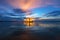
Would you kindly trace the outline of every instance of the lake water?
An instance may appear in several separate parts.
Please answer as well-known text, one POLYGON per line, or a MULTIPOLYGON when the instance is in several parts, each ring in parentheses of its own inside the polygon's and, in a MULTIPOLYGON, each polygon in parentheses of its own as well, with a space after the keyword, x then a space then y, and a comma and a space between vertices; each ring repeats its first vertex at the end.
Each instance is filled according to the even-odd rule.
POLYGON ((21 21, 23 22, 19 21, 11 22, 12 21, 8 22, 7 21, 3 22, 1 20, 0 25, 0 38, 5 38, 7 40, 60 40, 60 22, 27 22, 21 21))

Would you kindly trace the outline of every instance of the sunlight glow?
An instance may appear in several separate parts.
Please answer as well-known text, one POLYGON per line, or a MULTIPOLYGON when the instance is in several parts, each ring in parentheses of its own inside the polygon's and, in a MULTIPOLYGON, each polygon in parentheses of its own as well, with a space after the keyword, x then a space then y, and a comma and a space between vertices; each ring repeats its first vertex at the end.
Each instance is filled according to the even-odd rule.
POLYGON ((29 9, 40 7, 41 3, 42 4, 41 0, 12 0, 14 1, 9 0, 10 4, 16 8, 19 8, 25 11, 27 10, 31 10, 29 9), (39 6, 39 4, 40 4, 40 5, 39 6))
POLYGON ((29 29, 29 27, 33 27, 35 25, 34 20, 34 18, 26 18, 25 20, 24 18, 24 23, 29 29))

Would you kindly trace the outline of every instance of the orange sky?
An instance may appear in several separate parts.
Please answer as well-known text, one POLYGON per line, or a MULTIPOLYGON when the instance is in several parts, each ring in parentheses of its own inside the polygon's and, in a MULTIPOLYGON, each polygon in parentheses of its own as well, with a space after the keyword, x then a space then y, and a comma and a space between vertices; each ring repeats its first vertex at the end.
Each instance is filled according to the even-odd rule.
POLYGON ((20 8, 26 11, 26 10, 30 10, 29 9, 38 7, 43 3, 39 0, 16 0, 12 1, 8 1, 11 2, 12 5, 16 7, 20 8))
POLYGON ((8 0, 12 6, 16 7, 14 8, 19 8, 25 10, 25 11, 30 9, 39 7, 43 7, 47 5, 50 5, 56 7, 54 6, 58 6, 59 8, 60 2, 57 0, 8 0))

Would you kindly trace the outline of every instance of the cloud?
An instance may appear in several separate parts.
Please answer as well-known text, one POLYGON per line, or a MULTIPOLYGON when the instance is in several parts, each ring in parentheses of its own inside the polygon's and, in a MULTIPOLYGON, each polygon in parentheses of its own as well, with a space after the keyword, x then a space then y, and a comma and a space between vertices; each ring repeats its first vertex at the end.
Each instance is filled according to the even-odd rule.
POLYGON ((19 18, 23 16, 24 16, 24 11, 23 11, 20 9, 13 9, 8 7, 2 6, 0 6, 0 17, 4 17, 15 18, 19 18))
POLYGON ((34 17, 39 17, 37 13, 33 13, 35 14, 27 15, 25 16, 27 17, 31 17, 36 18, 34 17))
MULTIPOLYGON (((13 6, 13 8, 23 9, 18 12, 22 11, 21 12, 30 10, 31 9, 35 8, 48 6, 59 7, 60 9, 60 0, 0 0, 0 7, 2 5, 13 6)), ((15 13, 17 11, 16 9, 15 13)))
POLYGON ((50 17, 60 17, 60 11, 54 11, 47 14, 45 14, 45 16, 50 17))

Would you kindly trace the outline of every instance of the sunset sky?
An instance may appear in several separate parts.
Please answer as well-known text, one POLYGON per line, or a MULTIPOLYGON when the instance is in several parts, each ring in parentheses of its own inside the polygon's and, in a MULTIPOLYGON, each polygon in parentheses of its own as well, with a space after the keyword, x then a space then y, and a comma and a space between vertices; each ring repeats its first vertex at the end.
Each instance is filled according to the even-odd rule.
POLYGON ((25 15, 28 17, 32 16, 33 17, 43 17, 44 14, 47 13, 54 11, 57 11, 58 10, 59 12, 60 8, 60 0, 0 0, 0 8, 3 4, 3 6, 7 6, 10 7, 11 6, 13 8, 18 9, 22 9, 22 10, 27 12, 30 11, 33 13, 31 15, 27 15, 25 12, 24 16, 25 15))

